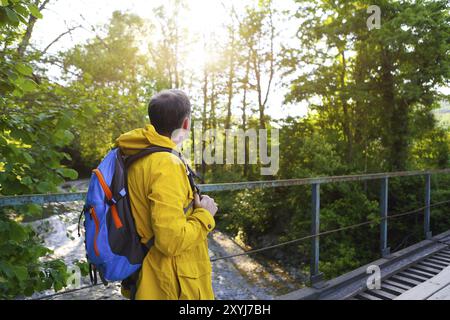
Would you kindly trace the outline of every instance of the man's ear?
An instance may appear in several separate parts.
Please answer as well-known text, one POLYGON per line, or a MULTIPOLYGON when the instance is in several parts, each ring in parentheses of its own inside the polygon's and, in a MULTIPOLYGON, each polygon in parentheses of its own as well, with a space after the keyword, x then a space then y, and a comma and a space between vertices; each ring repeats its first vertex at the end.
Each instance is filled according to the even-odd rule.
POLYGON ((187 130, 189 130, 190 125, 190 121, 189 117, 186 117, 183 122, 182 125, 182 129, 187 130))

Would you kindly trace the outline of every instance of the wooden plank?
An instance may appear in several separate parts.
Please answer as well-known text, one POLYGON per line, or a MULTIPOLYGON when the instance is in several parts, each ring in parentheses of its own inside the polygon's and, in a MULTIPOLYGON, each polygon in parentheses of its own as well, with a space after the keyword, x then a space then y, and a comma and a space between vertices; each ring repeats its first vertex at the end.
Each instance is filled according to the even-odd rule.
POLYGON ((450 255, 447 255, 440 253, 435 255, 433 255, 442 259, 444 259, 450 261, 450 255))
POLYGON ((393 279, 405 282, 412 285, 413 286, 417 285, 421 283, 421 281, 419 281, 404 277, 400 275, 395 275, 391 278, 393 279))
POLYGON ((404 271, 397 274, 404 277, 410 278, 417 281, 422 282, 427 280, 429 278, 421 276, 408 272, 404 271))
POLYGON ((387 289, 395 292, 399 294, 403 293, 404 292, 408 290, 389 284, 385 282, 383 282, 381 286, 382 289, 387 289))
POLYGON ((382 297, 381 298, 392 300, 396 298, 397 296, 385 291, 381 290, 371 290, 367 292, 373 295, 377 295, 382 297))
POLYGON ((429 258, 424 261, 427 263, 428 263, 441 267, 443 270, 447 265, 447 264, 443 262, 432 258, 429 258))
POLYGON ((439 273, 439 270, 432 268, 431 268, 417 264, 418 265, 414 265, 413 268, 420 270, 424 272, 428 272, 430 274, 435 275, 439 273))
POLYGON ((381 298, 371 295, 365 292, 361 292, 363 293, 359 293, 356 297, 360 296, 365 298, 369 300, 382 300, 381 298))
POLYGON ((448 264, 446 265, 450 264, 450 261, 449 263, 448 259, 442 258, 438 256, 434 255, 430 257, 429 258, 429 259, 433 259, 442 262, 440 263, 448 264))
POLYGON ((439 272, 444 268, 439 266, 438 266, 431 263, 427 263, 423 261, 421 263, 420 261, 417 265, 428 267, 433 269, 437 271, 438 272, 439 272))
MULTIPOLYGON (((426 259, 434 254, 443 250, 447 246, 441 242, 444 238, 450 236, 450 229, 448 231, 433 237, 433 241, 425 240, 407 248, 394 253, 387 259, 381 259, 373 261, 366 265, 326 282, 326 286, 319 288, 304 288, 276 298, 277 299, 295 300, 312 299, 326 300, 335 299, 345 299, 349 297, 354 297, 361 290, 366 290, 367 268, 371 265, 378 265, 382 271, 383 277, 382 283, 387 279, 392 280, 392 286, 397 287, 404 285, 403 289, 407 289, 415 286, 417 282, 412 281, 409 279, 405 282, 389 278, 401 271, 416 265, 420 261, 426 259)), ((420 267, 425 267, 438 273, 442 269, 439 265, 435 265, 430 262, 428 267, 426 263, 420 267)), ((387 291, 394 294, 394 291, 387 291)))
POLYGON ((444 270, 434 277, 426 281, 407 291, 396 298, 396 300, 425 300, 431 297, 436 294, 441 290, 446 287, 450 285, 450 267, 444 268, 444 270))
POLYGON ((450 258, 448 257, 443 256, 439 254, 435 254, 434 256, 433 254, 433 258, 440 260, 442 260, 447 263, 450 263, 450 258))
POLYGON ((429 300, 450 300, 450 285, 448 285, 442 289, 438 291, 428 298, 426 299, 429 300))
POLYGON ((450 252, 440 251, 436 254, 445 256, 449 258, 450 258, 450 252))
POLYGON ((424 269, 417 266, 414 266, 407 269, 415 272, 419 272, 419 273, 427 276, 428 277, 432 277, 439 273, 437 272, 424 270, 424 269))
POLYGON ((444 268, 448 266, 446 263, 435 259, 431 257, 425 260, 425 262, 432 263, 443 267, 444 268))
MULTIPOLYGON (((397 287, 398 287, 406 291, 407 290, 411 289, 412 287, 411 285, 407 285, 403 283, 401 283, 397 281, 391 280, 391 278, 388 280, 383 281, 383 283, 397 287)), ((383 284, 382 285, 383 287, 383 284)))
POLYGON ((422 272, 422 271, 411 268, 408 268, 406 271, 413 274, 423 277, 426 279, 428 279, 434 276, 433 274, 430 274, 426 272, 422 272))
POLYGON ((446 256, 444 255, 446 254, 439 253, 439 252, 435 254, 430 257, 437 258, 444 260, 450 261, 450 257, 446 256))

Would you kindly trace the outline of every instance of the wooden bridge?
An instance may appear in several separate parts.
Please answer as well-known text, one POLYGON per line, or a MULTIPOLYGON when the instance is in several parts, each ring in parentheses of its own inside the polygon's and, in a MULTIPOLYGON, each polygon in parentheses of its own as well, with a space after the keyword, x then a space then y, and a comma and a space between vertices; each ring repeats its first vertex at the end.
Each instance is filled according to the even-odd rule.
MULTIPOLYGON (((312 191, 311 234, 307 237, 289 242, 311 239, 310 282, 311 286, 279 297, 279 299, 348 299, 352 300, 433 299, 450 299, 450 230, 434 237, 430 228, 431 208, 436 205, 450 203, 450 200, 435 204, 431 204, 431 175, 450 174, 450 169, 400 172, 297 179, 200 185, 201 192, 220 192, 234 190, 283 187, 303 185, 310 185, 312 191), (380 259, 375 261, 334 279, 327 281, 323 281, 323 275, 320 271, 320 236, 326 234, 344 229, 320 232, 320 186, 324 184, 342 182, 368 181, 375 180, 380 181, 380 259), (424 177, 424 203, 422 208, 404 214, 421 211, 424 217, 423 222, 423 234, 424 240, 400 251, 391 253, 388 243, 388 199, 389 179, 399 177, 411 177, 420 176, 424 177)), ((32 203, 41 204, 52 202, 64 202, 84 200, 86 193, 82 192, 74 193, 42 194, 0 197, 0 206, 12 206, 32 203)), ((249 251, 243 254, 250 254, 288 244, 283 243, 276 245, 249 251)), ((232 258, 234 256, 227 256, 220 259, 232 258)), ((365 223, 348 227, 357 227, 365 223)))

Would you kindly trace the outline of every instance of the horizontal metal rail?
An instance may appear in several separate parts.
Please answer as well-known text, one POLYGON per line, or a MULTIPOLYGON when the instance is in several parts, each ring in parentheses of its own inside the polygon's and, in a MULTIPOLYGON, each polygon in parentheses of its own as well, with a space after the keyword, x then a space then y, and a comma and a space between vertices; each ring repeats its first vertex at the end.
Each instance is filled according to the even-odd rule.
MULTIPOLYGON (((310 185, 341 182, 351 182, 373 180, 397 177, 429 175, 450 173, 450 168, 446 169, 417 171, 411 171, 384 173, 337 176, 295 179, 260 181, 213 184, 207 184, 199 185, 202 192, 213 192, 228 191, 250 189, 283 187, 305 185, 310 185)), ((30 204, 42 204, 52 202, 67 202, 84 200, 87 192, 77 192, 75 193, 63 193, 41 194, 37 194, 13 196, 0 196, 0 207, 30 204)))
MULTIPOLYGON (((322 281, 322 274, 319 269, 320 257, 320 253, 319 236, 326 234, 320 232, 320 185, 323 184, 341 182, 358 182, 372 180, 381 180, 380 199, 380 242, 381 256, 385 257, 391 254, 388 244, 388 202, 389 178, 419 176, 425 176, 425 206, 417 210, 424 210, 424 230, 425 238, 429 239, 433 235, 430 229, 431 187, 431 175, 450 173, 450 168, 446 169, 382 173, 339 176, 297 179, 262 181, 233 183, 211 184, 199 185, 201 192, 214 192, 264 188, 286 187, 291 186, 310 185, 312 189, 311 224, 311 235, 302 239, 297 239, 296 241, 307 239, 311 239, 310 282, 312 286, 319 286, 322 281)), ((29 204, 31 203, 40 204, 52 202, 66 202, 84 200, 86 196, 86 192, 78 192, 76 193, 38 194, 28 195, 0 197, 0 207, 29 204)), ((273 246, 276 247, 286 244, 286 243, 273 246)), ((333 230, 334 233, 340 230, 333 230)), ((268 247, 263 250, 270 249, 268 247)), ((261 249, 253 252, 261 251, 261 249)))
POLYGON ((201 190, 205 192, 235 190, 262 188, 287 187, 288 186, 309 185, 342 182, 351 182, 372 180, 376 180, 386 178, 416 176, 431 174, 432 175, 441 173, 443 174, 450 173, 450 168, 446 169, 415 171, 408 171, 384 173, 367 174, 336 176, 323 177, 296 179, 261 181, 249 182, 232 183, 212 184, 202 185, 201 190))

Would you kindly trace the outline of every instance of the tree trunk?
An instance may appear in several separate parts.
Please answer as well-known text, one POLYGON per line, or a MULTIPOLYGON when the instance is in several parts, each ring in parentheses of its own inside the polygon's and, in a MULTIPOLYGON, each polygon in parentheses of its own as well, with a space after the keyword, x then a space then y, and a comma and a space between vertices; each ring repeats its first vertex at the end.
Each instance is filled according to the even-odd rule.
POLYGON ((259 121, 260 130, 261 129, 265 129, 265 118, 264 109, 265 107, 262 100, 262 92, 261 77, 261 73, 259 64, 259 60, 257 52, 252 52, 253 69, 256 80, 256 88, 258 99, 259 121))
MULTIPOLYGON (((23 57, 27 48, 29 44, 34 27, 37 20, 37 18, 32 15, 29 16, 27 27, 24 36, 18 46, 17 52, 18 52, 19 57, 23 57)), ((39 8, 39 11, 42 11, 45 7, 48 4, 49 0, 44 0, 41 5, 39 0, 35 0, 34 5, 39 8)))
POLYGON ((235 47, 235 41, 234 30, 232 30, 231 36, 231 40, 229 58, 229 68, 227 86, 227 114, 225 122, 225 129, 230 129, 231 125, 231 109, 233 94, 233 82, 235 74, 234 67, 234 61, 235 57, 234 56, 235 50, 234 45, 235 47))
POLYGON ((407 152, 408 108, 407 104, 402 102, 398 106, 395 97, 395 86, 393 73, 394 67, 392 54, 385 48, 381 52, 381 88, 383 104, 382 113, 383 122, 386 126, 383 135, 383 145, 387 146, 386 161, 388 165, 388 170, 393 171, 404 170, 406 167, 407 152))
MULTIPOLYGON (((247 120, 246 116, 247 100, 248 83, 249 79, 250 67, 250 55, 251 53, 249 51, 249 56, 246 63, 246 71, 243 86, 244 91, 243 93, 243 97, 242 112, 243 110, 242 119, 242 128, 245 132, 247 129, 247 120)), ((247 177, 249 173, 249 165, 248 161, 249 157, 248 151, 249 153, 249 144, 246 138, 245 141, 245 156, 244 171, 243 173, 244 177, 247 177)))
POLYGON ((340 97, 343 110, 343 120, 342 122, 344 134, 347 143, 346 158, 347 163, 352 163, 353 157, 353 146, 352 139, 353 141, 351 130, 351 120, 349 114, 349 106, 347 102, 346 93, 345 95, 346 89, 345 79, 346 75, 346 61, 345 52, 341 50, 342 66, 342 71, 340 77, 340 97))
MULTIPOLYGON (((202 129, 204 133, 207 128, 207 120, 206 116, 208 101, 208 72, 207 67, 205 64, 204 72, 204 76, 203 97, 203 102, 202 123, 202 129)), ((201 172, 203 178, 205 177, 206 169, 206 164, 202 156, 201 172)), ((205 149, 206 144, 204 140, 202 138, 202 146, 201 151, 202 153, 205 149)), ((203 132, 202 135, 203 137, 203 132)))

